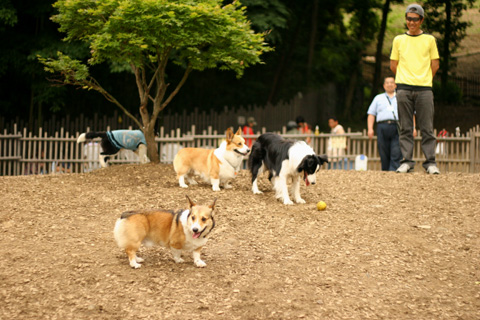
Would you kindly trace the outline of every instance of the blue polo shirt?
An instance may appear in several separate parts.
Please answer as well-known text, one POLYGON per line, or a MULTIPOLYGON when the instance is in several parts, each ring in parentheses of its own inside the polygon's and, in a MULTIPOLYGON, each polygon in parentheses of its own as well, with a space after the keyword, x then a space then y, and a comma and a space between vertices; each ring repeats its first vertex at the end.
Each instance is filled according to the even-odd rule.
POLYGON ((368 109, 367 114, 372 115, 376 117, 376 122, 391 120, 398 120, 398 114, 397 101, 396 96, 390 98, 386 93, 382 93, 377 95, 373 100, 369 108, 368 109), (392 111, 392 106, 393 108, 393 114, 392 111))

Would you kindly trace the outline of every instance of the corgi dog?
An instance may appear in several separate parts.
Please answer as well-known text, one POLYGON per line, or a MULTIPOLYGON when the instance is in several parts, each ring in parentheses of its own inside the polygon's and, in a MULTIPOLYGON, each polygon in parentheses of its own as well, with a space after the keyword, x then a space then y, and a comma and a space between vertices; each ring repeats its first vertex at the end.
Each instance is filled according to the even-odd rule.
POLYGON ((85 142, 97 138, 101 139, 100 146, 101 144, 102 151, 99 156, 100 165, 104 168, 108 166, 108 160, 112 157, 119 153, 121 149, 127 149, 135 152, 139 158, 141 164, 149 162, 147 155, 147 144, 143 132, 140 130, 113 130, 115 131, 97 132, 88 132, 80 134, 77 139, 77 143, 85 142))
POLYGON ((206 182, 211 184, 213 191, 220 191, 220 183, 227 189, 232 188, 229 184, 230 180, 234 179, 241 168, 243 159, 250 151, 243 138, 241 128, 234 134, 230 127, 226 132, 226 138, 217 149, 187 148, 181 149, 174 158, 173 164, 180 187, 184 188, 188 187, 185 181, 185 177, 191 185, 198 184, 193 178, 194 173, 200 175, 206 182))
POLYGON ((207 242, 207 237, 215 226, 214 216, 213 216, 216 200, 215 198, 211 205, 197 205, 187 196, 189 204, 189 209, 176 211, 160 210, 147 210, 129 211, 122 213, 121 217, 117 220, 114 229, 114 237, 118 246, 125 251, 128 257, 131 268, 140 268, 144 259, 140 258, 136 254, 142 243, 149 245, 158 244, 170 249, 172 253, 174 261, 178 264, 184 262, 181 256, 182 250, 193 252, 193 256, 194 264, 198 267, 205 267, 206 263, 200 259, 200 251, 207 242))

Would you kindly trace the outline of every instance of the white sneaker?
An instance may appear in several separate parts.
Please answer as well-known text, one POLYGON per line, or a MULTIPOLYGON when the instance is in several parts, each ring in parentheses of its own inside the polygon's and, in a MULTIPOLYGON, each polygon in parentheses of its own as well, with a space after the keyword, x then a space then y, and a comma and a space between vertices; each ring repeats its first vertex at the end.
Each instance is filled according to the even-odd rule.
POLYGON ((440 174, 440 172, 438 168, 434 165, 430 166, 427 169, 427 173, 430 174, 436 174, 436 175, 440 174))
POLYGON ((414 169, 412 168, 406 163, 402 164, 396 171, 398 173, 407 173, 412 171, 414 169))

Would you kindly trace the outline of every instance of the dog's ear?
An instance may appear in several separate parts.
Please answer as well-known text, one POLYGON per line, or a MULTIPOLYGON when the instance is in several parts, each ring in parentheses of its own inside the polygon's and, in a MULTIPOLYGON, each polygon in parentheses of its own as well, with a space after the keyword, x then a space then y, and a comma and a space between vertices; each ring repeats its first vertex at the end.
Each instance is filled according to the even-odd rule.
POLYGON ((186 197, 188 199, 190 208, 191 208, 196 205, 188 196, 187 194, 186 197))
POLYGON ((214 202, 210 205, 209 206, 210 209, 211 207, 212 211, 214 210, 217 199, 216 197, 213 201, 214 202))
POLYGON ((301 172, 304 171, 306 164, 307 160, 308 162, 308 157, 304 157, 301 162, 298 166, 297 168, 297 172, 301 172))
POLYGON ((242 134, 242 130, 240 126, 235 134, 236 135, 241 135, 242 134))
POLYGON ((328 158, 328 156, 326 155, 321 155, 316 157, 318 158, 318 159, 320 163, 320 165, 323 165, 325 163, 329 163, 328 158))
POLYGON ((234 134, 232 129, 230 128, 229 127, 226 131, 226 139, 228 142, 232 141, 233 137, 234 139, 234 134))

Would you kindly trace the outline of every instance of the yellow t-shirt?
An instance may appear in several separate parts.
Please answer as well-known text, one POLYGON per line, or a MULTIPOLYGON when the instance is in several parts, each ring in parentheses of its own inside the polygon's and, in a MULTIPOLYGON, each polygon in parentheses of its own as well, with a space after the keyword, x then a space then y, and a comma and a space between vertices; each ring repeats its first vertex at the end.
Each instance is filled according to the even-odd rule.
POLYGON ((396 84, 404 84, 413 86, 432 87, 432 77, 431 61, 439 58, 436 40, 433 35, 422 33, 422 34, 415 36, 404 34, 396 36, 393 41, 393 45, 390 59, 399 61, 398 62, 397 70, 395 80, 396 84))

